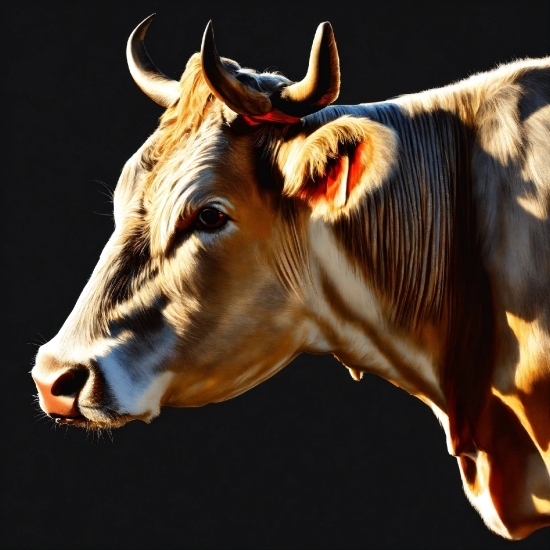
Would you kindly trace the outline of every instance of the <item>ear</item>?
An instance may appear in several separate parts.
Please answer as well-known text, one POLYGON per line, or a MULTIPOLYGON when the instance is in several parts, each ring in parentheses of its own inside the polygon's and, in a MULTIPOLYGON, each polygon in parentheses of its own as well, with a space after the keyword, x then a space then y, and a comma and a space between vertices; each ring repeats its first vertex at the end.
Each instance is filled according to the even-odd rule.
POLYGON ((345 116, 326 124, 308 136, 301 139, 297 137, 289 147, 283 167, 283 173, 285 177, 284 194, 288 196, 296 196, 308 203, 314 215, 330 220, 335 219, 344 213, 351 211, 366 191, 381 186, 390 174, 396 158, 397 139, 393 130, 368 119, 345 116))

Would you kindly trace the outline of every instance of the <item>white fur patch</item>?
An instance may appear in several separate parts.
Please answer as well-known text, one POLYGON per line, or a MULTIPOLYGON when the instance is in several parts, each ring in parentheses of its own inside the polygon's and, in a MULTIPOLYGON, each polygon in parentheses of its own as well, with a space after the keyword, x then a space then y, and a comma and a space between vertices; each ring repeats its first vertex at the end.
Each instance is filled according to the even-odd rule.
POLYGON ((167 362, 171 355, 175 341, 175 336, 168 327, 144 341, 137 341, 133 339, 131 333, 121 335, 106 353, 95 357, 100 369, 118 405, 118 412, 135 416, 147 415, 151 418, 158 415, 160 411, 161 399, 173 376, 173 372, 160 372, 160 367, 167 362))

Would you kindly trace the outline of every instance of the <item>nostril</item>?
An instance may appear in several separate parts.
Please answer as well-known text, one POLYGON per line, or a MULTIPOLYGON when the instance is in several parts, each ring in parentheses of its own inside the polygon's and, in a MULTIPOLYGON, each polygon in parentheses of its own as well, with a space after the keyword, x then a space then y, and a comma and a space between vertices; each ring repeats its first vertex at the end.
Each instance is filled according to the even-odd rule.
POLYGON ((55 396, 75 397, 85 384, 88 378, 89 374, 88 370, 82 369, 72 370, 68 371, 58 378, 51 388, 51 394, 55 396))

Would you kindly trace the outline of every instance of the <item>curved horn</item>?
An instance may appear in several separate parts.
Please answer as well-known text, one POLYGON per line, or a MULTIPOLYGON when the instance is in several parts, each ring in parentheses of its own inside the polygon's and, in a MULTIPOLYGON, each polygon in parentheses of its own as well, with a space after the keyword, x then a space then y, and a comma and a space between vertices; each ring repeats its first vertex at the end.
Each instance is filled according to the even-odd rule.
POLYGON ((279 98, 272 98, 272 102, 277 109, 292 116, 303 116, 319 110, 337 99, 340 87, 340 76, 339 59, 336 44, 332 27, 329 22, 323 22, 318 27, 314 39, 310 55, 308 71, 304 79, 283 89, 279 98))
POLYGON ((126 52, 129 69, 134 80, 140 89, 151 99, 161 106, 166 108, 179 98, 180 93, 179 84, 176 80, 171 79, 165 75, 154 65, 145 48, 144 43, 145 34, 155 15, 156 14, 152 14, 139 24, 132 33, 128 39, 126 52))
POLYGON ((201 60, 203 73, 212 92, 216 97, 237 113, 250 116, 267 114, 272 108, 271 100, 264 94, 250 88, 241 82, 225 67, 216 50, 212 23, 210 20, 204 32, 201 50, 201 60))

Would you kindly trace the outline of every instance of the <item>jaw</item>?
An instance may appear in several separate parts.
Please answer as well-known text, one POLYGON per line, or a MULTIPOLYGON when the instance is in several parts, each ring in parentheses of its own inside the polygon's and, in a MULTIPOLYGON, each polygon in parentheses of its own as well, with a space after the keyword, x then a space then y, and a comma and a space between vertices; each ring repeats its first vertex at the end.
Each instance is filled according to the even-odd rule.
POLYGON ((173 407, 196 407, 227 400, 243 393, 271 377, 284 367, 303 350, 308 334, 308 326, 298 308, 287 300, 277 288, 271 283, 255 291, 253 300, 236 301, 237 305, 230 310, 223 310, 213 323, 203 325, 201 330, 183 335, 176 348, 178 356, 169 367, 174 376, 166 392, 165 405, 173 407), (269 297, 277 297, 277 303, 270 302, 269 297))
POLYGON ((192 357, 188 350, 184 357, 177 358, 175 348, 161 371, 144 373, 139 377, 134 376, 138 366, 133 366, 133 377, 131 362, 124 363, 117 353, 111 350, 108 362, 99 357, 95 359, 99 375, 91 375, 89 384, 78 397, 77 408, 80 415, 73 418, 56 418, 56 423, 91 429, 105 429, 118 428, 133 420, 151 421, 159 415, 163 406, 178 407, 196 407, 229 399, 247 391, 275 374, 298 355, 304 331, 296 323, 291 331, 288 327, 272 327, 258 338, 246 338, 241 342, 233 342, 232 349, 217 350, 207 341, 198 346, 203 353, 197 352, 197 357, 192 357), (206 350, 215 350, 209 354, 206 350))
MULTIPOLYGON (((198 407, 211 403, 222 402, 237 396, 245 392, 266 380, 278 372, 298 355, 297 346, 293 338, 288 338, 288 341, 281 341, 268 349, 263 345, 263 354, 246 357, 244 352, 234 354, 229 362, 223 358, 208 364, 195 364, 192 369, 186 368, 175 376, 166 398, 165 405, 173 407, 198 407)), ((249 347, 242 346, 245 350, 254 349, 255 345, 250 343, 249 347)))

